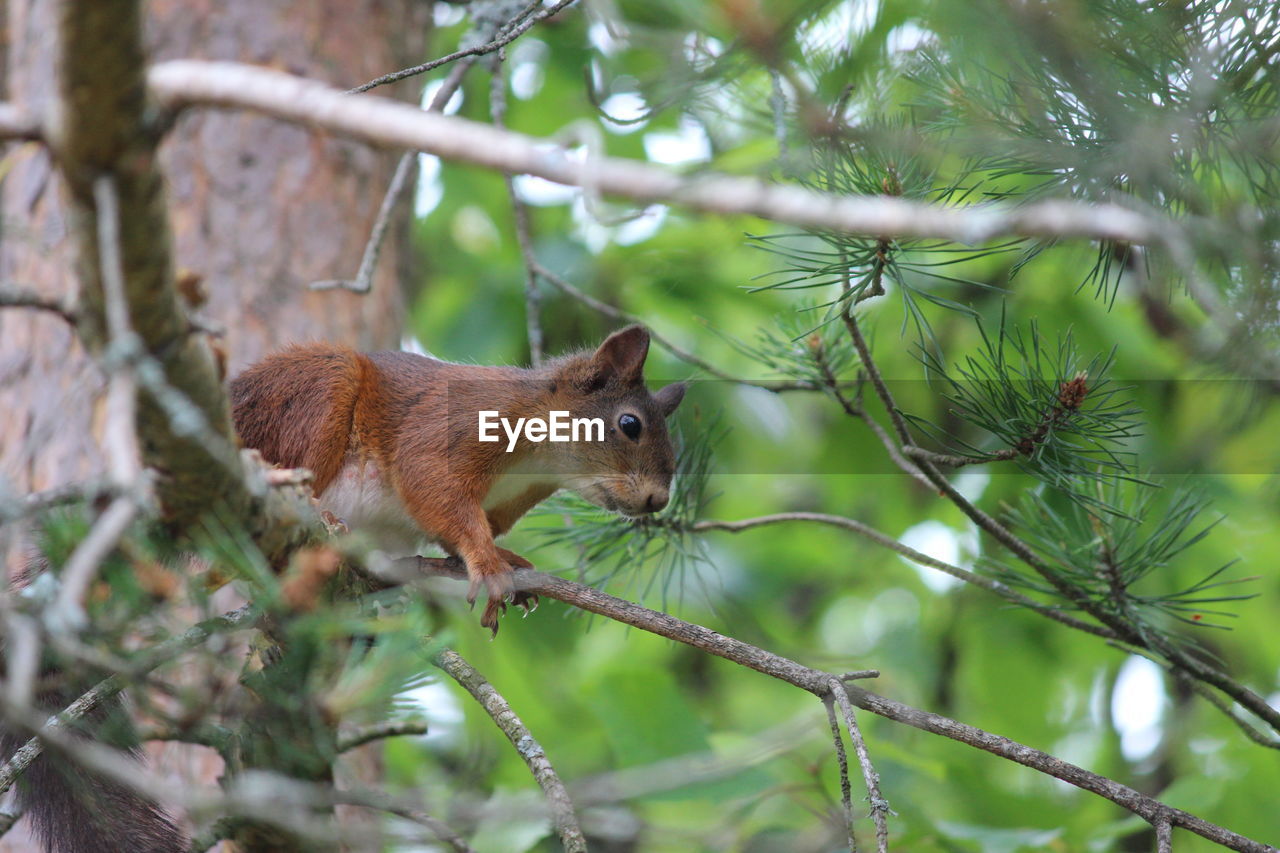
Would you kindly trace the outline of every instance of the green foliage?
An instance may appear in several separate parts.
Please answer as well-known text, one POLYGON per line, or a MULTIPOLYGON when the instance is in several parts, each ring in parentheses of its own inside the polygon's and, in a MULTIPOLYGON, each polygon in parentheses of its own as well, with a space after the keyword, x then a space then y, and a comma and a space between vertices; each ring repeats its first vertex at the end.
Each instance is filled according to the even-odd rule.
MULTIPOLYGON (((1132 477, 1133 454, 1124 450, 1126 440, 1138 434, 1140 412, 1126 396, 1130 389, 1115 386, 1108 375, 1115 358, 1115 351, 1085 360, 1079 353, 1070 330, 1061 333, 1056 346, 1047 346, 1034 319, 1026 332, 1009 328, 1002 310, 999 327, 994 337, 978 322, 982 346, 951 371, 927 349, 922 349, 920 357, 927 371, 944 385, 952 413, 996 440, 998 448, 981 449, 964 440, 951 439, 959 451, 988 460, 1014 458, 1040 481, 1079 500, 1121 514, 1118 509, 1100 501, 1092 482, 1100 477, 1132 477)), ((938 433, 927 419, 911 418, 925 433, 938 433)))
MULTIPOLYGON (((1278 262, 1276 11, 1262 1, 1168 3, 1110 0, 729 3, 621 0, 537 26, 505 51, 510 128, 532 135, 589 140, 584 156, 648 158, 693 175, 704 167, 847 195, 889 196, 962 208, 1053 199, 1112 203, 1172 218, 1168 239, 1149 248, 1068 238, 976 243, 786 230, 760 219, 694 216, 658 205, 638 210, 520 179, 537 260, 601 301, 629 313, 731 377, 804 383, 784 394, 730 382, 695 381, 675 418, 682 451, 670 506, 653 519, 621 519, 565 496, 519 524, 504 544, 538 563, 831 672, 878 667, 876 691, 1020 740, 1273 844, 1274 810, 1259 793, 1280 785, 1274 754, 1246 739, 1230 719, 1156 670, 1143 726, 1118 649, 829 526, 775 524, 736 534, 694 531, 698 522, 793 512, 843 514, 963 569, 983 572, 1064 614, 1088 606, 1176 649, 1190 648, 1272 703, 1280 691, 1272 615, 1280 581, 1269 567, 1280 544, 1280 412, 1274 403, 1278 262), (973 515, 900 471, 867 421, 894 435, 843 320, 852 311, 911 432, 967 459, 943 476, 984 515, 1001 520, 1048 569, 1057 586, 973 524, 973 515), (1236 559, 1263 576, 1237 593, 1236 559), (831 385, 866 416, 847 416, 831 385)), ((224 635, 184 659, 191 675, 161 701, 137 700, 156 721, 179 729, 206 714, 245 723, 235 687, 247 686, 260 706, 258 763, 324 769, 336 751, 330 725, 420 714, 432 722, 429 738, 390 738, 383 747, 390 787, 460 827, 478 851, 558 850, 523 761, 470 696, 428 670, 434 650, 454 646, 508 699, 587 810, 592 841, 645 851, 829 851, 843 844, 837 772, 821 706, 812 696, 667 640, 546 602, 528 620, 508 617, 494 642, 452 586, 291 603, 289 569, 276 572, 233 526, 212 518, 196 540, 199 553, 266 614, 250 665, 224 635), (651 767, 735 767, 709 782, 673 772, 628 796, 609 785, 651 767)), ((1149 828, 1106 801, 933 736, 860 715, 889 802, 894 847, 916 851, 1149 849, 1149 828)), ((484 363, 526 362, 524 271, 506 186, 496 173, 444 164, 425 184, 439 199, 419 212, 422 274, 408 300, 407 334, 441 358, 484 363)), ((95 659, 115 664, 189 626, 138 580, 142 563, 169 577, 172 545, 140 524, 100 572, 111 595, 92 597, 95 659)), ((540 281, 540 321, 550 354, 594 344, 618 324, 540 281)), ((57 571, 89 530, 94 513, 82 506, 45 518, 45 551, 57 571)), ((489 121, 487 62, 466 79, 461 115, 489 121)), ((651 380, 699 378, 699 370, 654 345, 646 371, 651 380)), ((211 617, 220 595, 192 582, 166 600, 211 617)), ((455 23, 436 31, 434 54, 450 52, 472 23, 450 4, 455 23)), ((868 847, 874 832, 854 773, 855 832, 868 847)), ((1179 832, 1178 851, 1210 848, 1179 832)))
MULTIPOLYGON (((1059 577, 1120 618, 1137 626, 1141 632, 1167 632, 1168 617, 1195 627, 1226 627, 1202 618, 1208 616, 1235 618, 1235 613, 1210 607, 1254 598, 1255 594, 1221 594, 1214 592, 1241 579, 1218 580, 1235 560, 1210 571, 1192 584, 1176 591, 1150 592, 1151 586, 1163 586, 1166 571, 1182 554, 1205 538, 1221 519, 1196 529, 1198 517, 1209 503, 1203 495, 1189 489, 1179 489, 1166 496, 1147 484, 1134 484, 1117 477, 1105 482, 1096 480, 1097 504, 1107 508, 1105 514, 1073 500, 1058 511, 1044 494, 1028 491, 1019 507, 1008 512, 1011 524, 1054 568, 1059 577), (1133 588, 1149 579, 1145 594, 1133 588)), ((1003 580, 1049 595, 1055 594, 1050 585, 1003 559, 990 564, 1003 580)))
POLYGON ((694 424, 693 438, 684 441, 678 433, 673 439, 679 453, 668 505, 657 517, 634 519, 602 511, 576 496, 562 494, 537 512, 545 518, 554 518, 558 525, 541 529, 544 544, 570 546, 578 551, 578 575, 593 584, 604 585, 624 574, 628 585, 638 586, 641 598, 647 598, 657 585, 664 607, 685 596, 687 582, 696 582, 708 602, 713 598, 700 567, 708 563, 704 541, 690 532, 692 524, 702 515, 711 496, 707 492, 712 450, 724 431, 715 421, 694 424))
MULTIPOLYGON (((753 45, 727 4, 620 3, 607 44, 579 18, 531 35, 548 43, 540 92, 510 99, 510 126, 538 134, 608 114, 602 149, 617 156, 649 156, 674 136, 705 135, 708 153, 677 168, 708 167, 848 194, 897 196, 959 206, 1066 198, 1197 217, 1175 238, 1192 259, 1105 242, 1014 239, 978 245, 787 230, 759 220, 691 217, 670 209, 652 234, 600 223, 578 202, 538 203, 531 212, 538 259, 598 299, 626 310, 732 376, 827 385, 823 361, 853 399, 864 370, 838 316, 852 305, 914 435, 975 459, 1008 459, 947 474, 985 512, 1005 520, 1061 577, 1155 636, 1198 643, 1265 695, 1278 689, 1266 610, 1221 585, 1234 558, 1261 567, 1277 539, 1277 411, 1270 397, 1244 405, 1237 377, 1261 374, 1274 336, 1274 116, 1274 25, 1264 4, 1008 3, 887 0, 881 3, 756 4, 773 42, 753 45), (1205 292, 1242 308, 1238 317, 1208 317, 1205 292), (1095 565, 1102 547, 1121 555, 1114 584, 1095 565), (1208 503, 1226 518, 1211 536, 1195 520, 1208 503), (1054 416, 1075 380, 1079 405, 1054 416), (640 108, 624 114, 613 95, 637 96, 640 108), (1199 630, 1228 612, 1232 632, 1199 630)), ((691 536, 690 523, 802 510, 843 514, 997 577, 1056 607, 1075 609, 952 506, 923 491, 888 460, 879 439, 823 395, 694 382, 679 418, 688 447, 699 448, 713 412, 730 428, 715 437, 699 497, 676 502, 658 520, 634 525, 568 501, 516 528, 510 548, 535 546, 540 569, 564 569, 743 639, 832 669, 881 668, 878 690, 1017 738, 1139 787, 1185 772, 1179 802, 1264 838, 1275 834, 1245 779, 1269 771, 1271 760, 1213 708, 1170 689, 1157 722, 1159 749, 1143 758, 1129 746, 1126 712, 1108 710, 1122 658, 1102 643, 1001 603, 977 588, 952 588, 841 531, 799 526, 691 536), (715 573, 714 596, 679 594, 679 578, 715 573)), ((644 721, 697 717, 715 752, 722 739, 750 740, 771 722, 816 710, 779 686, 606 621, 557 620, 549 603, 491 645, 461 617, 458 646, 496 680, 570 777, 605 772, 629 762, 654 739, 644 721), (650 684, 653 671, 672 671, 675 687, 609 692, 614 683, 650 684)), ((1108 805, 927 737, 870 721, 867 741, 899 818, 890 822, 895 841, 909 849, 1126 849, 1143 828, 1108 805)), ((521 266, 502 189, 486 174, 445 166, 442 201, 419 226, 430 269, 412 324, 436 355, 477 361, 523 359, 521 266), (478 210, 499 236, 482 246, 467 242, 478 210)), ((720 850, 833 849, 840 841, 830 749, 817 742, 766 762, 741 800, 702 794, 626 806, 648 826, 639 849, 720 850)), ((612 324, 548 287, 540 317, 552 353, 597 341, 612 324)), ((486 734, 477 727, 467 742, 415 752, 444 773, 486 734)), ((649 376, 679 379, 698 372, 654 347, 649 376)), ((517 760, 495 751, 484 780, 519 785, 517 760)), ((888 418, 866 386, 859 400, 886 431, 888 418)), ((463 112, 484 119, 483 87, 474 88, 463 112)), ((1280 588, 1270 575, 1249 590, 1269 600, 1280 588)), ((1208 849, 1180 834, 1177 848, 1208 849)))

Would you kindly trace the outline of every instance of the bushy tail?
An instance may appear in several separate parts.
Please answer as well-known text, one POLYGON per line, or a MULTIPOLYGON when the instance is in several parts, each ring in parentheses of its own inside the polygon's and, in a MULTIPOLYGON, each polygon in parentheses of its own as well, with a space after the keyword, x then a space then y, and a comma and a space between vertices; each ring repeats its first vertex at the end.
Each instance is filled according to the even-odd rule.
MULTIPOLYGON (((184 835, 158 806, 129 788, 91 773, 55 755, 41 754, 15 783, 19 808, 26 814, 35 834, 51 853, 184 853, 189 848, 184 835)), ((124 712, 117 697, 102 704, 86 723, 96 729, 106 718, 115 723, 124 719, 124 712)), ((29 739, 9 731, 0 731, 0 761, 6 761, 29 739)), ((41 696, 41 706, 60 710, 75 698, 61 695, 41 696)))

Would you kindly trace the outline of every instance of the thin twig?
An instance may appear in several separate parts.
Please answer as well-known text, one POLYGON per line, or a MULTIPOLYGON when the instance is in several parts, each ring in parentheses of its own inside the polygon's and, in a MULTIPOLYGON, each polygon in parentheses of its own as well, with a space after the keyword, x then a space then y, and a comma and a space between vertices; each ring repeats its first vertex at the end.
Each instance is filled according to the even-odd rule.
MULTIPOLYGON (((416 174, 417 152, 410 151, 402 154, 380 205, 378 214, 367 241, 355 280, 338 279, 318 281, 311 284, 309 289, 317 291, 342 289, 361 294, 370 292, 390 221, 400 199, 416 174)), ((435 93, 426 112, 442 112, 450 100, 460 87, 466 73, 475 62, 475 58, 469 58, 453 68, 435 93)))
POLYGON ((689 529, 694 532, 700 532, 717 530, 736 533, 757 527, 781 523, 802 522, 818 523, 838 527, 858 534, 921 565, 941 571, 967 583, 983 588, 1019 605, 1073 628, 1108 639, 1117 639, 1115 632, 1105 627, 1081 621, 1062 612, 1058 609, 1030 598, 1001 582, 951 564, 913 549, 890 536, 862 522, 842 516, 807 512, 787 512, 734 521, 706 520, 695 522, 689 529))
MULTIPOLYGON (((446 844, 457 853, 475 853, 474 849, 451 827, 443 821, 419 809, 409 807, 377 792, 369 791, 360 793, 359 798, 355 798, 348 804, 377 809, 413 822, 425 827, 440 841, 446 844)), ((345 792, 337 792, 338 799, 342 799, 345 792)))
POLYGON ((118 486, 106 480, 69 484, 26 495, 6 505, 0 504, 0 521, 5 522, 40 513, 78 502, 92 502, 104 497, 117 497, 119 492, 118 486))
POLYGON ((840 674, 838 678, 842 681, 861 680, 874 678, 878 678, 881 674, 879 670, 873 669, 859 670, 847 672, 840 674))
POLYGON ((877 853, 888 853, 888 840, 887 817, 892 811, 879 789, 879 775, 871 762, 847 692, 844 685, 837 679, 833 678, 829 682, 831 694, 840 705, 843 712, 852 743, 862 771, 877 837, 877 853))
POLYGON ((47 626, 52 630, 62 631, 80 627, 85 623, 82 601, 98 570, 102 563, 119 542, 139 513, 138 503, 131 496, 121 496, 114 499, 107 509, 99 516, 87 536, 77 545, 61 571, 59 593, 45 617, 47 626))
POLYGON ((414 166, 419 155, 415 152, 405 152, 399 159, 391 181, 384 196, 364 250, 355 280, 335 279, 317 281, 310 284, 309 289, 316 291, 342 289, 361 294, 370 292, 374 275, 391 217, 405 188, 410 182, 410 175, 415 171, 414 166))
POLYGON ((381 76, 354 88, 347 90, 346 94, 358 94, 379 86, 388 84, 427 72, 443 65, 468 57, 477 57, 497 51, 511 42, 540 22, 553 16, 576 1, 574 0, 562 0, 534 16, 525 18, 529 11, 541 5, 541 0, 537 1, 527 7, 509 27, 487 43, 456 51, 443 57, 381 76))
MULTIPOLYGON (((503 179, 512 208, 517 243, 525 266, 525 291, 526 325, 531 365, 537 367, 541 365, 544 351, 544 337, 540 319, 541 296, 537 286, 537 264, 532 242, 530 214, 528 208, 516 190, 513 175, 503 172, 503 179)), ((491 82, 490 109, 493 124, 498 127, 505 127, 506 103, 506 81, 500 69, 495 67, 491 82)))
POLYGON ((858 386, 858 400, 850 400, 842 390, 841 385, 832 369, 823 348, 820 344, 813 353, 823 378, 824 386, 849 416, 865 423, 881 442, 891 460, 903 471, 924 486, 931 489, 932 485, 917 468, 902 455, 897 445, 884 429, 869 415, 861 404, 861 379, 858 386))
POLYGON ((405 720, 389 720, 362 727, 353 731, 339 736, 337 740, 337 752, 345 752, 376 740, 402 736, 423 735, 428 734, 428 725, 425 721, 405 720))
MULTIPOLYGON (((50 628, 61 631, 84 624, 83 599, 101 564, 139 514, 141 507, 137 487, 142 475, 142 466, 136 431, 137 384, 132 365, 108 358, 110 373, 104 443, 112 478, 123 490, 95 522, 91 531, 76 547, 61 572, 59 592, 46 617, 50 628)), ((120 245, 120 210, 116 188, 112 177, 103 175, 94 182, 99 262, 105 299, 105 312, 110 343, 108 350, 139 346, 130 325, 120 245)))
MULTIPOLYGON (((373 278, 392 215, 400 199, 416 173, 417 153, 410 151, 402 155, 383 199, 354 280, 335 279, 314 282, 310 286, 310 290, 342 289, 361 294, 368 293, 372 287, 373 278)), ((460 59, 434 94, 431 102, 425 110, 429 113, 442 113, 449 102, 460 87, 467 72, 487 50, 478 53, 462 51, 436 61, 430 67, 436 67, 460 59)), ((497 27, 498 33, 508 33, 541 3, 535 2, 522 9, 515 18, 497 27)), ((354 95, 377 85, 377 80, 347 92, 354 95)), ((493 49, 498 49, 527 30, 527 26, 493 49)), ((546 15, 525 23, 531 26, 546 15)))
MULTIPOLYGON (((680 347, 655 330, 649 329, 652 341, 670 352, 677 358, 695 366, 720 379, 776 392, 799 390, 811 391, 818 389, 814 383, 801 381, 783 380, 774 381, 745 379, 733 376, 694 354, 680 347)), ((632 323, 646 323, 643 319, 599 300, 574 286, 564 278, 538 263, 535 258, 533 268, 537 275, 567 295, 594 310, 619 322, 632 323)))
POLYGON ((979 457, 939 453, 912 445, 902 447, 902 453, 911 458, 949 467, 959 467, 1007 460, 1015 458, 1020 452, 1015 449, 1004 449, 983 457, 979 457))
POLYGON ((889 417, 900 445, 904 447, 913 445, 906 422, 898 408, 870 352, 869 348, 851 308, 847 304, 842 307, 841 316, 842 320, 859 356, 860 362, 889 417))
POLYGON ((508 738, 526 763, 543 792, 551 809, 553 822, 567 853, 585 853, 587 846, 575 814, 570 796, 542 748, 506 701, 487 680, 458 654, 451 650, 444 650, 434 657, 434 662, 443 669, 474 697, 508 738))
POLYGON ((854 830, 854 821, 850 778, 848 770, 848 760, 834 706, 834 691, 831 697, 825 697, 823 701, 831 731, 839 771, 844 823, 846 827, 850 853, 857 853, 857 845, 854 830))
POLYGON ((65 299, 47 297, 32 290, 11 285, 0 286, 0 307, 23 308, 48 312, 56 315, 75 329, 80 319, 75 306, 65 299))

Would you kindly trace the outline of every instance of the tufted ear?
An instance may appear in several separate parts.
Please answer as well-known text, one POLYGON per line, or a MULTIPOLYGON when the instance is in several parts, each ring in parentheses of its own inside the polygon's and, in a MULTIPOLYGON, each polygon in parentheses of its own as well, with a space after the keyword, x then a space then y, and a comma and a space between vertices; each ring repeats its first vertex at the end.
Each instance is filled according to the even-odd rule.
POLYGON ((642 379, 643 368, 649 346, 649 332, 641 326, 633 325, 612 334, 602 343, 593 356, 594 380, 602 384, 611 378, 615 377, 625 383, 639 383, 642 379))
POLYGON ((687 387, 685 382, 677 382, 668 385, 655 392, 653 397, 664 417, 669 417, 676 409, 684 397, 687 387))

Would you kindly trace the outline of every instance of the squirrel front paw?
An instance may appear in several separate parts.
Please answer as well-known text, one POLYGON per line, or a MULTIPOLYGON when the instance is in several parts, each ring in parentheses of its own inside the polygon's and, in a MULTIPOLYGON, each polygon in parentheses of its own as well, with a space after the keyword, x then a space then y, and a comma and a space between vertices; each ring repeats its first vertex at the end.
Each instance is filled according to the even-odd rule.
POLYGON ((486 588, 488 599, 480 620, 482 626, 490 629, 496 638, 499 616, 505 612, 508 602, 521 608, 526 616, 538 607, 539 599, 535 593, 514 590, 513 569, 532 568, 534 564, 507 549, 498 548, 499 555, 508 566, 496 572, 472 573, 467 600, 474 607, 482 582, 486 588))
MULTIPOLYGON (((525 616, 537 609, 539 602, 539 598, 536 594, 525 591, 515 591, 511 598, 510 602, 523 610, 525 616)), ((533 564, 525 558, 505 548, 498 548, 500 556, 514 569, 533 568, 533 564)))
POLYGON ((490 629, 495 637, 498 631, 498 619, 501 612, 505 612, 507 600, 514 596, 513 572, 509 569, 481 575, 472 575, 467 598, 468 603, 474 606, 482 582, 485 586, 488 599, 480 621, 482 626, 490 629))

